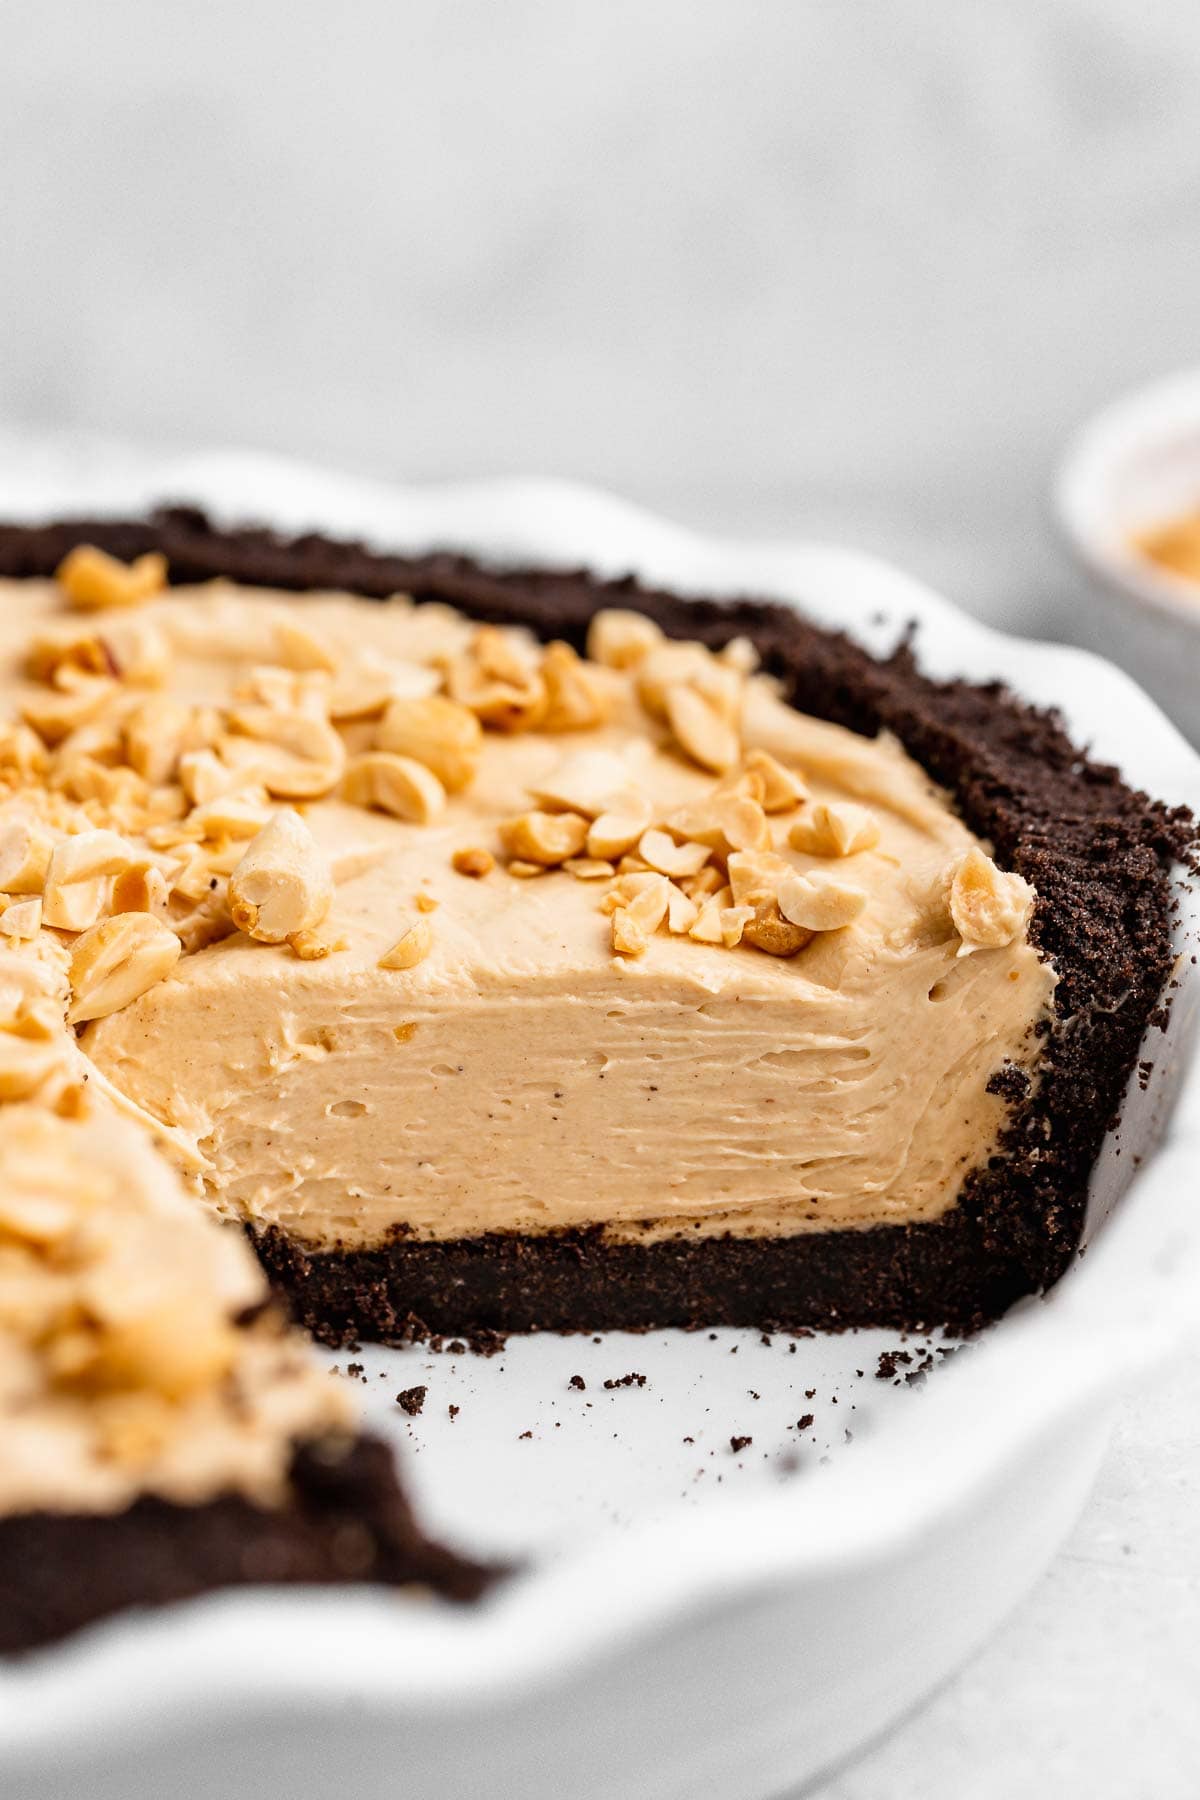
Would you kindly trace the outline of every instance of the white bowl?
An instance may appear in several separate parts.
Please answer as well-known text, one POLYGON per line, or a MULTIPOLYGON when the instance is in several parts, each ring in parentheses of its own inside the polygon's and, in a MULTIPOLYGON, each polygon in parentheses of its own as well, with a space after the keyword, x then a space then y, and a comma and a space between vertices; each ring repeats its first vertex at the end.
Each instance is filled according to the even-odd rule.
POLYGON ((1056 514, 1070 544, 1091 574, 1099 578, 1107 628, 1106 647, 1144 679, 1192 738, 1200 742, 1200 585, 1161 567, 1136 548, 1132 540, 1138 532, 1200 508, 1200 370, 1191 370, 1144 387, 1114 403, 1081 429, 1069 446, 1059 470, 1055 490, 1056 514))
MULTIPOLYGON (((503 1359, 452 1364, 420 1350, 364 1352, 371 1421, 397 1438, 422 1511, 464 1542, 527 1554, 530 1566, 478 1608, 460 1610, 376 1591, 233 1591, 165 1612, 118 1618, 0 1673, 0 1791, 11 1800, 138 1800, 186 1790, 191 1800, 278 1793, 313 1800, 344 1790, 366 1800, 407 1792, 432 1800, 475 1793, 582 1800, 752 1800, 789 1789, 843 1757, 931 1690, 981 1641, 1034 1579, 1077 1516, 1103 1450, 1114 1400, 1132 1381, 1152 1378, 1194 1330, 1200 1310, 1200 1224, 1193 1198, 1200 1143, 1200 1071, 1188 1060, 1200 1010, 1200 978, 1188 958, 1200 927, 1200 900, 1187 889, 1178 922, 1181 984, 1147 1092, 1134 1085, 1093 1179, 1086 1255, 1045 1300, 1025 1303, 917 1390, 871 1380, 878 1352, 899 1342, 883 1331, 764 1345, 755 1332, 513 1341, 503 1359), (785 1477, 778 1450, 798 1440, 788 1424, 810 1409, 819 1415, 795 1477, 785 1477), (406 1422, 390 1397, 419 1377, 430 1384, 424 1415, 406 1422), (605 1391, 603 1376, 646 1371, 648 1387, 605 1391), (730 1452, 730 1433, 753 1432, 753 1455, 730 1452), (567 1392, 573 1371, 586 1374, 586 1396, 567 1392)), ((28 482, 0 511, 48 515, 95 505, 139 509, 158 496, 197 498, 223 517, 358 533, 391 546, 454 544, 487 555, 635 570, 685 590, 780 596, 882 648, 916 617, 922 661, 935 673, 1002 678, 1037 702, 1060 705, 1074 733, 1162 798, 1200 806, 1200 760, 1126 675, 1084 652, 1023 642, 984 629, 909 579, 870 558, 817 545, 770 549, 703 540, 593 491, 541 481, 401 492, 257 458, 219 457, 154 472, 141 484, 28 482)))

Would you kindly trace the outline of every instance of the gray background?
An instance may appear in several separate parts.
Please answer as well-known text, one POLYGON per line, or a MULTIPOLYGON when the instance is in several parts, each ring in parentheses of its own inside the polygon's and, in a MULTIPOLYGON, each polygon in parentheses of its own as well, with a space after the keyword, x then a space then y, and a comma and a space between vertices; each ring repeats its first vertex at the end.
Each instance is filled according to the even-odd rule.
POLYGON ((0 419, 39 428, 78 427, 191 446, 248 441, 391 476, 552 472, 599 481, 684 517, 740 530, 834 532, 902 557, 976 609, 1061 636, 1087 637, 1044 517, 1045 481, 1065 432, 1117 388, 1194 359, 1200 303, 1200 8, 1186 0, 588 0, 426 3, 179 0, 12 0, 0 10, 0 199, 6 252, 0 289, 0 419))
MULTIPOLYGON (((252 443, 399 478, 543 471, 595 480, 689 521, 740 533, 829 533, 894 556, 988 619, 1104 648, 1104 627, 1053 534, 1046 485, 1065 433, 1118 389, 1200 357, 1200 11, 1195 0, 631 0, 301 4, 298 0, 85 0, 16 4, 0 5, 0 431, 15 445, 49 433, 98 434, 163 448, 252 443)), ((1012 1794, 1195 1796, 1200 1762, 1194 1691, 1200 1627, 1200 1372, 1195 1363, 1125 1415, 1098 1494, 1068 1549, 1004 1633, 921 1715, 824 1790, 829 1800, 983 1800, 1012 1794)))

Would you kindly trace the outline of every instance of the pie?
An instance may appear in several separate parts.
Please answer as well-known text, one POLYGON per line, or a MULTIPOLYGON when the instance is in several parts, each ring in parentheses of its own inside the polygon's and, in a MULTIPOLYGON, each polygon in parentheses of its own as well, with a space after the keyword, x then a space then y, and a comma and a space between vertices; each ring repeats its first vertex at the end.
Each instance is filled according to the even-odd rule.
MULTIPOLYGON (((1079 1243, 1089 1174, 1171 972, 1172 869, 1193 827, 1076 750, 1057 721, 997 687, 928 679, 907 642, 885 661, 777 603, 697 600, 572 572, 491 569, 454 554, 397 557, 322 538, 217 530, 190 508, 146 519, 0 529, 0 1127, 71 1145, 116 1132, 215 1263, 248 1277, 250 1248, 296 1319, 323 1341, 674 1326, 974 1328, 1060 1276, 1079 1243)), ((236 1341, 297 1361, 296 1415, 272 1437, 272 1484, 176 1490, 152 1458, 149 1477, 80 1497, 113 1530, 140 1507, 230 1505, 293 1517, 314 1445, 328 1437, 326 1388, 269 1307, 236 1341)), ((113 1378, 53 1373, 63 1352, 55 1332, 33 1349, 38 1376, 94 1424, 113 1378)), ((416 1535, 442 1586, 477 1588, 481 1572, 416 1535)), ((219 1283, 205 1274, 194 1303, 215 1306, 219 1283)))

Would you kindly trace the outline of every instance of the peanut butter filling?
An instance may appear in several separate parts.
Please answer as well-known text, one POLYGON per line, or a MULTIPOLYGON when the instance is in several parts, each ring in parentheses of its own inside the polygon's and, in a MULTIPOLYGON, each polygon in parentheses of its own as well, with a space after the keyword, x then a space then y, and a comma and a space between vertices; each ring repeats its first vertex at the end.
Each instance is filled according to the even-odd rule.
POLYGON ((105 1103, 151 1122, 190 1186, 223 1214, 285 1229, 312 1246, 370 1246, 400 1229, 431 1239, 597 1225, 618 1237, 707 1232, 776 1234, 937 1218, 994 1145, 1006 1108, 988 1082, 1007 1061, 1032 1068, 1055 977, 1027 940, 1032 891, 1000 868, 894 739, 866 740, 787 708, 737 640, 720 653, 665 640, 639 615, 599 614, 586 657, 476 625, 445 608, 324 596, 295 600, 220 584, 158 596, 118 565, 104 606, 105 567, 87 562, 85 589, 29 582, 0 589, 0 672, 12 722, 0 735, 0 868, 7 961, 52 972, 54 995, 17 1003, 6 1035, 44 1046, 43 1067, 0 1050, 0 1094, 44 1101, 92 1070, 105 1103))

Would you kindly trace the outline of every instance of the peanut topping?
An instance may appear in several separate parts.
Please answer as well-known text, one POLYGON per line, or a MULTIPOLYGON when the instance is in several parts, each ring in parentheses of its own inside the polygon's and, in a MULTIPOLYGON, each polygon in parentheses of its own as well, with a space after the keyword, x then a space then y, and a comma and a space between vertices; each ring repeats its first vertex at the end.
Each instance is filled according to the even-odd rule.
POLYGON ((143 701, 124 721, 123 732, 125 759, 133 769, 151 783, 165 783, 173 776, 186 743, 192 720, 192 708, 166 696, 154 696, 143 701))
POLYGON ((88 880, 61 884, 48 883, 43 896, 43 924, 58 929, 73 932, 82 932, 96 924, 106 909, 111 885, 106 877, 88 880))
POLYGON ((275 798, 312 799, 328 794, 340 779, 346 764, 345 744, 334 727, 324 719, 303 711, 282 711, 262 705, 239 708, 229 715, 233 736, 222 739, 220 749, 253 771, 275 798), (239 737, 253 740, 254 749, 238 741, 239 737))
POLYGON ((586 749, 573 752, 564 758, 549 775, 529 788, 530 795, 543 806, 577 812, 591 819, 600 818, 630 786, 629 769, 624 759, 610 750, 586 749))
POLYGON ((276 813, 248 846, 229 879, 229 910, 235 926, 260 942, 277 944, 300 932, 313 929, 325 919, 333 900, 332 878, 307 826, 294 811, 286 810, 276 813))
POLYGON ((84 726, 94 722, 119 693, 117 681, 107 676, 78 676, 69 688, 48 690, 28 696, 22 704, 22 716, 47 745, 53 747, 84 726))
POLYGON ((98 829, 63 838, 55 844, 49 862, 46 878, 46 889, 59 888, 118 874, 147 860, 146 853, 113 831, 98 829))
POLYGON ((759 801, 736 786, 721 784, 708 798, 674 811, 666 820, 667 827, 678 835, 707 845, 723 856, 734 850, 765 849, 771 842, 770 828, 764 809, 759 801))
POLYGON ((1000 948, 1011 944, 1026 927, 1036 895, 1032 887, 1019 874, 1003 872, 979 847, 971 847, 957 865, 950 885, 949 906, 954 925, 963 941, 960 956, 982 948, 1000 948))
POLYGON ((641 956, 648 947, 648 934, 628 908, 616 910, 612 916, 611 941, 614 953, 627 956, 641 956))
POLYGON ((707 698, 693 687, 678 683, 666 689, 666 712, 671 729, 681 748, 698 766, 723 774, 735 765, 740 755, 740 741, 736 728, 721 715, 707 698))
POLYGON ((680 888, 672 884, 668 896, 667 924, 670 934, 682 935, 689 932, 698 919, 700 909, 696 901, 683 892, 680 888))
POLYGON ((745 684, 743 676, 735 669, 717 660, 704 645, 694 642, 665 640, 638 665, 635 678, 636 690, 642 705, 653 718, 665 720, 669 717, 668 695, 671 689, 678 687, 691 689, 707 702, 712 711, 729 725, 736 725, 740 717, 745 684))
POLYGON ((778 885, 777 896, 780 909, 787 920, 812 932, 833 931, 847 926, 860 916, 866 904, 866 896, 862 891, 820 871, 805 875, 792 871, 778 885))
POLYGON ((667 916, 670 896, 670 883, 662 875, 652 874, 640 879, 640 884, 630 893, 625 905, 617 908, 612 915, 612 947, 618 954, 641 955, 647 947, 649 938, 659 927, 667 916))
POLYGON ((49 834, 31 820, 17 819, 0 825, 0 890, 12 894, 40 894, 44 887, 52 846, 49 834))
POLYGON ((585 857, 574 857, 565 859, 562 867, 578 879, 588 881, 609 878, 615 874, 614 866, 610 861, 585 857))
POLYGON ((582 662, 570 645, 555 641, 546 648, 541 665, 541 678, 546 689, 547 706, 538 728, 546 732, 559 732, 591 729, 603 724, 611 712, 612 700, 597 671, 582 662))
POLYGON ((167 584, 167 564, 164 556, 148 552, 128 566, 92 545, 79 545, 66 555, 56 572, 56 579, 70 605, 81 612, 138 605, 160 593, 167 584))
POLYGON ((455 852, 451 859, 452 867, 460 874, 477 879, 484 877, 495 868, 495 858, 487 848, 474 847, 461 849, 455 852))
POLYGON ((696 842, 677 843, 667 831, 655 827, 644 832, 638 843, 639 854, 650 868, 670 877, 694 876, 708 862, 711 852, 709 846, 696 842))
POLYGON ((131 868, 116 877, 111 891, 110 909, 113 914, 128 912, 145 912, 163 916, 167 912, 170 893, 165 877, 157 867, 144 865, 131 868))
POLYGON ((650 821, 650 806, 642 798, 631 793, 622 796, 618 802, 595 818, 588 830, 586 843, 589 857, 599 860, 609 860, 620 856, 638 842, 650 821))
POLYGON ((314 929, 307 929, 291 934, 287 941, 294 954, 302 961, 322 960, 334 952, 347 948, 347 940, 339 934, 332 933, 325 927, 314 929))
POLYGON ((775 893, 782 882, 791 871, 791 867, 784 858, 770 851, 755 850, 732 853, 728 859, 728 874, 735 904, 749 899, 752 894, 763 892, 775 893))
POLYGON ((493 627, 483 627, 477 632, 466 655, 451 660, 445 673, 449 698, 472 711, 483 725, 498 731, 513 732, 537 729, 545 717, 549 703, 546 685, 539 672, 527 663, 503 632, 493 627))
POLYGON ((179 938, 157 918, 145 912, 129 912, 107 919, 87 931, 75 942, 71 957, 70 978, 74 998, 67 1014, 68 1022, 74 1024, 107 1016, 136 1000, 169 973, 180 956, 179 938))
POLYGON ((743 765, 746 773, 761 783, 761 792, 758 797, 765 813, 772 814, 791 811, 807 799, 808 791, 800 776, 763 749, 748 751, 743 765))
POLYGON ((868 808, 850 803, 836 805, 818 802, 813 804, 805 816, 795 822, 789 832, 789 842, 794 849, 810 854, 834 858, 847 857, 875 847, 880 839, 880 827, 874 815, 868 808))
POLYGON ((379 960, 378 966, 383 970, 401 971, 413 968, 428 956, 433 946, 433 931, 429 918, 422 915, 379 960))
POLYGON ((619 670, 633 669, 655 648, 664 641, 662 632, 656 623, 644 615, 633 611, 620 609, 602 609, 593 615, 588 631, 587 652, 590 659, 604 666, 619 670))
POLYGON ((391 701, 378 728, 375 742, 378 749, 413 758, 432 770, 448 793, 459 793, 470 784, 478 768, 483 736, 479 718, 468 707, 436 695, 417 699, 398 699, 391 701))
POLYGON ((579 854, 588 839, 588 823, 583 817, 575 813, 551 813, 540 811, 531 811, 501 823, 500 837, 505 850, 512 858, 545 866, 555 866, 579 854))
POLYGON ((0 932, 9 938, 27 940, 35 938, 41 929, 42 919, 42 898, 34 896, 28 899, 12 902, 0 914, 0 932))
POLYGON ((446 792, 441 782, 429 767, 413 758, 391 752, 375 751, 356 758, 349 764, 342 788, 343 797, 351 803, 384 811, 397 818, 428 825, 441 816, 446 806, 446 792))

